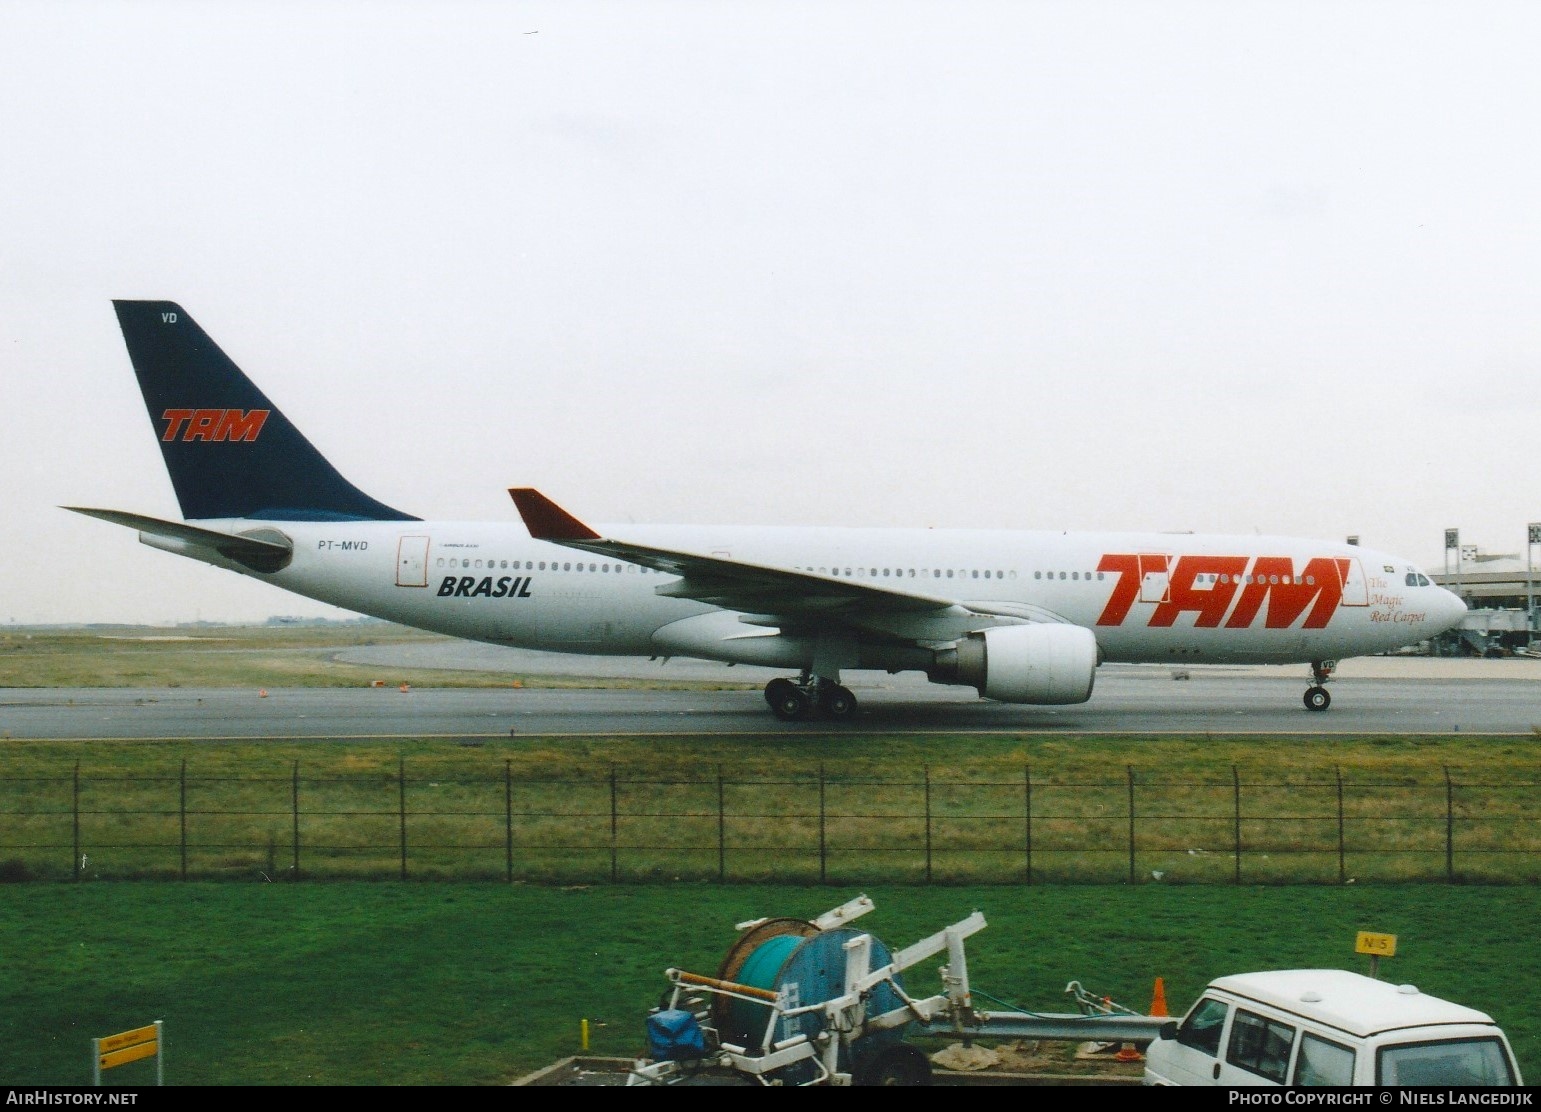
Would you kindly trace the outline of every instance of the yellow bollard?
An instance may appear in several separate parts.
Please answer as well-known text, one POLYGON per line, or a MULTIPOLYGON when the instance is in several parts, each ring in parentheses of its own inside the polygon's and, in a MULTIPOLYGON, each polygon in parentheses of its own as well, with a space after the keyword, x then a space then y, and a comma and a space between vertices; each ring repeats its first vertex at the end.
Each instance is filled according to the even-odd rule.
POLYGON ((586 1018, 581 1021, 581 1049, 586 1052, 589 1050, 589 1022, 586 1018))

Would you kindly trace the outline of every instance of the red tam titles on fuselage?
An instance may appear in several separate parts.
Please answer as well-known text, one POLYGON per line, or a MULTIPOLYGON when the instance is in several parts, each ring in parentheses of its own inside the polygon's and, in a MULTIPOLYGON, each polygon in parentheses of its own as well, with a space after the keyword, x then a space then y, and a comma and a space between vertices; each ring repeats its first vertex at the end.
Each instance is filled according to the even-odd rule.
POLYGON ((1163 554, 1105 554, 1097 570, 1118 575, 1111 597, 1095 623, 1099 626, 1121 626, 1136 600, 1158 603, 1146 623, 1151 627, 1171 627, 1181 613, 1195 612, 1195 628, 1250 628, 1266 600, 1265 628, 1288 629, 1309 608, 1302 629, 1324 629, 1341 603, 1351 572, 1350 560, 1325 556, 1309 560, 1297 574, 1292 557, 1186 555, 1173 558, 1163 554))

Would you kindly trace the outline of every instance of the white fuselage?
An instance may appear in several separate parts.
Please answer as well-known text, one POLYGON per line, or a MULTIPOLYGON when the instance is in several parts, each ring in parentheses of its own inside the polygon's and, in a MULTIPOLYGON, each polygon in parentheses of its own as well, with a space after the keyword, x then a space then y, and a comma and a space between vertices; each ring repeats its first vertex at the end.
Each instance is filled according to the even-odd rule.
MULTIPOLYGON (((656 526, 599 527, 632 542, 927 596, 994 614, 1077 624, 1093 630, 1102 660, 1123 662, 1278 663, 1330 660, 1383 652, 1431 638, 1459 621, 1465 605, 1400 558, 1349 545, 1277 537, 1020 531, 656 526)), ((293 542, 293 560, 280 571, 265 574, 143 534, 146 543, 215 563, 298 594, 393 622, 469 639, 540 650, 601 655, 684 655, 724 661, 789 666, 807 664, 809 644, 700 601, 662 596, 656 590, 676 577, 534 539, 518 524, 369 521, 345 523, 210 521, 208 527, 236 533, 276 529, 293 542)), ((967 631, 910 630, 897 625, 864 638, 859 668, 923 668, 925 648, 967 631)))

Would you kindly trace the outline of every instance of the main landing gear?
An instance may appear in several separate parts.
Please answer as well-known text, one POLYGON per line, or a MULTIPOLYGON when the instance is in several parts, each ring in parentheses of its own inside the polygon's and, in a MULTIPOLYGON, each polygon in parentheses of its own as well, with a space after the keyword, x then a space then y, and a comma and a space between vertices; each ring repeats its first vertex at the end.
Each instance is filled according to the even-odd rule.
POLYGON ((1311 666, 1313 685, 1308 688, 1303 697, 1304 707, 1310 711, 1326 711, 1331 703, 1331 697, 1325 686, 1336 666, 1336 661, 1312 661, 1311 666))
POLYGON ((771 680, 764 689, 765 699, 778 718, 788 721, 810 718, 816 714, 836 721, 849 719, 856 714, 857 700, 850 690, 833 680, 818 677, 804 671, 796 681, 784 677, 771 680))

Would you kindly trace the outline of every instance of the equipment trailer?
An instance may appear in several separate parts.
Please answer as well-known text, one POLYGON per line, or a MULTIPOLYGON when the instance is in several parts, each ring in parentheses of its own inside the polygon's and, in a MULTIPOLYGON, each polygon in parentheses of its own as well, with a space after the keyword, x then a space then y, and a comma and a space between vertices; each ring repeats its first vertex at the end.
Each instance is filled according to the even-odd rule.
POLYGON ((737 925, 741 934, 714 977, 673 968, 665 972, 671 987, 648 1020, 649 1057, 635 1062, 626 1085, 681 1084, 704 1070, 728 1071, 764 1085, 927 1085, 931 1079, 931 1062, 921 1050, 903 1041, 906 1030, 954 1034, 967 1043, 985 1037, 1146 1044, 1155 1039, 1167 1016, 1142 1015, 1086 993, 1074 980, 1068 987, 1081 1011, 1053 1014, 979 1010, 973 1005, 964 942, 987 925, 980 911, 896 953, 876 938, 846 925, 876 906, 863 895, 812 920, 760 919, 737 925), (945 952, 941 993, 917 999, 904 990, 901 974, 921 961, 945 952))

